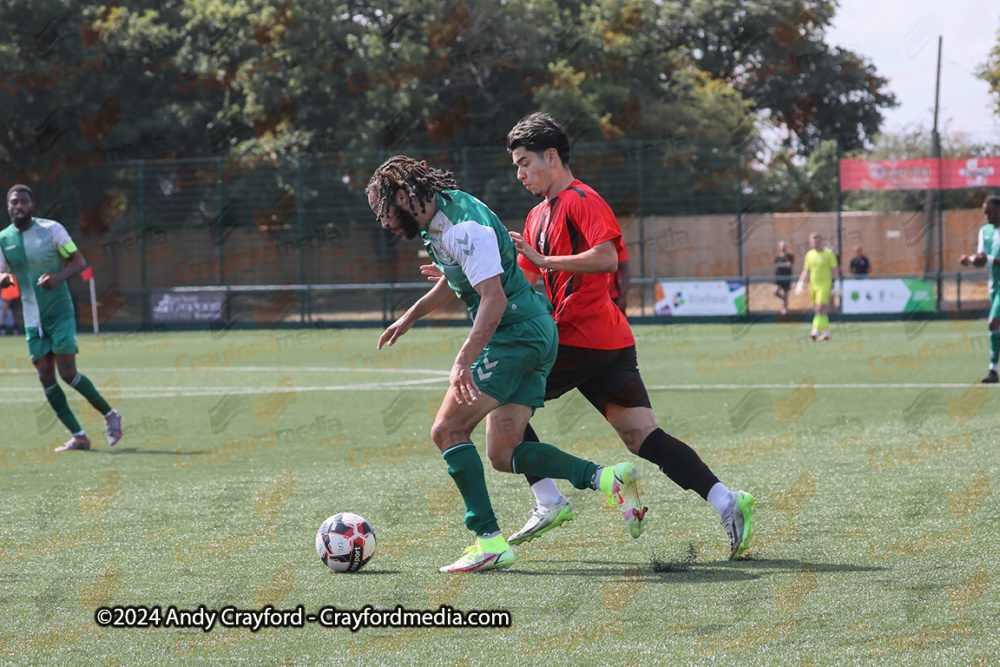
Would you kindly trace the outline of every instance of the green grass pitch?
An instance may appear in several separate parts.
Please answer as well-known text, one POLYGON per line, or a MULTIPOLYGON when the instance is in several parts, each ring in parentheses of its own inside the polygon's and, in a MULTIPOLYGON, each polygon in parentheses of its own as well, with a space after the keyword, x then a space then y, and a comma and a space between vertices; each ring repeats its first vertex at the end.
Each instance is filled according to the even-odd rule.
MULTIPOLYGON (((559 484, 577 508, 575 521, 516 550, 518 561, 506 572, 451 576, 437 572, 471 543, 457 491, 428 435, 464 328, 414 329, 388 350, 375 351, 378 330, 285 330, 81 336, 78 365, 125 415, 125 438, 114 449, 106 446, 98 416, 69 388, 66 395, 96 445, 92 451, 53 456, 52 447, 67 437, 45 403, 22 338, 0 338, 0 451, 4 489, 0 528, 0 661, 5 664, 158 665, 183 664, 311 665, 332 663, 469 665, 896 664, 996 665, 1000 660, 998 603, 999 390, 974 384, 987 368, 986 322, 834 323, 829 344, 809 341, 807 324, 637 326, 640 367, 661 426, 689 442, 729 488, 751 491, 758 499, 754 538, 747 561, 729 563, 726 536, 710 506, 625 450, 601 417, 576 393, 550 403, 532 421, 542 439, 605 465, 628 459, 639 465, 648 512, 646 534, 637 540, 623 537, 619 520, 598 494, 559 484), (98 628, 93 611, 104 604, 292 609, 301 603, 309 613, 322 607, 509 610, 514 624, 508 629, 432 628, 350 630, 319 627, 263 629, 98 628), (334 574, 321 564, 314 549, 314 532, 325 517, 350 510, 370 519, 378 535, 378 554, 359 574, 334 574)), ((526 520, 532 497, 523 479, 490 469, 480 428, 477 437, 500 526, 509 535, 526 520)))

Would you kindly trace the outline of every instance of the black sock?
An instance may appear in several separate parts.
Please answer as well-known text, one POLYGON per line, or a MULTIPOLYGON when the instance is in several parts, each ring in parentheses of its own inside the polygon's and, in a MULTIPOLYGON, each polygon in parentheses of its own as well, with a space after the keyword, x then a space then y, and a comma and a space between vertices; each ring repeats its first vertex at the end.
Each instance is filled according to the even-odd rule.
MULTIPOLYGON (((528 422, 524 430, 522 441, 539 442, 538 437, 528 422)), ((525 474, 524 476, 530 486, 532 486, 536 483, 544 478, 529 474, 525 474)))
POLYGON ((662 428, 657 428, 646 437, 637 454, 641 457, 659 466, 662 472, 683 489, 693 489, 706 500, 709 491, 719 480, 690 446, 663 431, 662 428))

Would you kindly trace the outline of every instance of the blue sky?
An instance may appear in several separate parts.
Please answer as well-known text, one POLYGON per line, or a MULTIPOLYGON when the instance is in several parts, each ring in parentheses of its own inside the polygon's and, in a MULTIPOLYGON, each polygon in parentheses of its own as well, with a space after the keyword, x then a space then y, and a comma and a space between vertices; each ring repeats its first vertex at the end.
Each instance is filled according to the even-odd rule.
POLYGON ((828 43, 851 49, 873 62, 880 74, 889 79, 889 87, 902 104, 888 113, 884 131, 898 131, 921 124, 930 129, 933 122, 934 89, 938 34, 943 37, 941 96, 939 131, 966 132, 976 139, 1000 144, 1000 116, 996 113, 997 99, 990 96, 988 85, 974 76, 975 68, 987 59, 989 52, 997 44, 1000 27, 1000 4, 995 0, 840 0, 840 7, 827 34, 828 43))

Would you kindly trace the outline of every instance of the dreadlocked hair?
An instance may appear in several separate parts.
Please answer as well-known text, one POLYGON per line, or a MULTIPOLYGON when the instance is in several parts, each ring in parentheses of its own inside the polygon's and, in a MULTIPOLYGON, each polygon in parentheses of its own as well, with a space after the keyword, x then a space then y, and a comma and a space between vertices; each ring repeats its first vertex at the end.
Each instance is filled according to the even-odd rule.
POLYGON ((388 216, 397 191, 403 189, 413 203, 420 202, 421 212, 426 211, 426 201, 433 199, 434 195, 448 189, 457 189, 457 183, 452 172, 446 172, 430 167, 426 161, 418 161, 407 156, 398 155, 388 159, 374 172, 366 189, 366 194, 374 192, 376 196, 376 215, 380 218, 388 216))

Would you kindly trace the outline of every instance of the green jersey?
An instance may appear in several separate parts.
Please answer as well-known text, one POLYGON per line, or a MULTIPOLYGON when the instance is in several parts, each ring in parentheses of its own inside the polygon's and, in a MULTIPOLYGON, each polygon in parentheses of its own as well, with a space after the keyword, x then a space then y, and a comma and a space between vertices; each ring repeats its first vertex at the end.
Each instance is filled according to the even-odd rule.
POLYGON ((473 287, 486 279, 499 275, 508 303, 499 327, 551 313, 551 305, 546 298, 534 290, 518 267, 516 250, 507 230, 496 215, 484 204, 473 196, 458 190, 448 190, 436 195, 436 211, 426 228, 419 231, 424 246, 434 264, 445 276, 450 286, 466 305, 474 320, 481 298, 473 287))
POLYGON ((50 290, 37 286, 40 275, 57 273, 64 268, 63 258, 69 257, 77 248, 64 227, 58 222, 40 218, 32 218, 32 224, 22 233, 13 223, 0 232, 0 272, 15 274, 21 294, 24 326, 48 329, 61 320, 75 318, 68 286, 65 282, 50 290))
MULTIPOLYGON (((987 223, 981 227, 978 237, 978 242, 977 253, 984 253, 991 259, 1000 255, 1000 228, 996 227, 992 223, 987 223)), ((1000 267, 990 261, 988 264, 989 272, 989 286, 991 293, 1000 289, 1000 267)))

